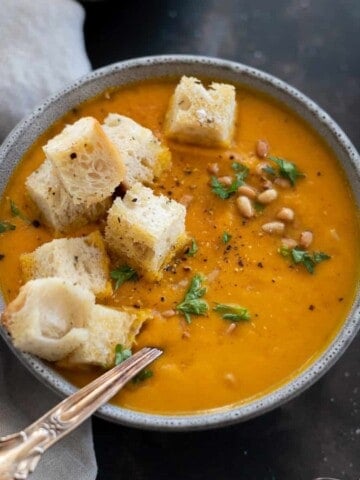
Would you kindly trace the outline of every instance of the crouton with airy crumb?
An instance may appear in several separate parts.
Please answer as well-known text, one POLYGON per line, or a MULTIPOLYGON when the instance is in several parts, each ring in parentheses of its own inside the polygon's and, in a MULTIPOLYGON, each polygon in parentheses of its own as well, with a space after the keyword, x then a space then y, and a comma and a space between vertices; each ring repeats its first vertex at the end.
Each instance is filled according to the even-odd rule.
POLYGON ((39 210, 41 220, 46 225, 52 229, 58 234, 66 233, 73 229, 78 228, 86 224, 97 220, 106 213, 111 204, 111 196, 102 201, 88 206, 84 203, 75 205, 72 199, 63 186, 50 160, 46 159, 27 179, 25 184, 28 194, 39 210))
POLYGON ((186 208, 181 204, 162 195, 158 196, 149 188, 138 183, 129 189, 123 199, 117 197, 109 211, 105 231, 105 239, 112 255, 127 263, 139 273, 150 279, 158 279, 162 277, 162 269, 172 258, 175 254, 185 246, 188 241, 188 237, 185 230, 185 222, 186 208))
POLYGON ((105 132, 113 143, 117 148, 126 166, 126 173, 123 182, 125 187, 129 188, 137 182, 149 184, 165 170, 169 168, 171 164, 171 154, 168 148, 162 145, 150 129, 144 127, 128 117, 114 113, 110 113, 105 119, 102 126, 105 132))
POLYGON ((89 332, 85 324, 86 320, 92 315, 92 310, 95 303, 94 295, 89 291, 66 280, 54 278, 32 280, 22 287, 16 299, 7 306, 1 318, 3 324, 11 335, 15 347, 21 350, 38 356, 49 361, 57 361, 67 356, 88 340, 89 332))
POLYGON ((20 263, 24 280, 26 281, 38 278, 58 277, 69 281, 75 285, 79 285, 93 292, 98 299, 103 299, 112 295, 112 286, 109 274, 109 259, 106 252, 104 242, 100 232, 96 231, 85 237, 55 239, 50 242, 43 244, 31 253, 22 254, 20 257, 20 263))
POLYGON ((47 158, 51 161, 65 189, 75 205, 84 205, 88 206, 101 202, 110 196, 125 177, 125 165, 118 150, 113 144, 103 130, 99 122, 94 117, 84 117, 74 123, 65 127, 61 133, 50 139, 43 149, 47 158))
POLYGON ((172 97, 170 103, 166 116, 165 125, 165 133, 168 138, 181 142, 199 145, 207 147, 229 147, 231 143, 233 135, 235 123, 236 105, 235 90, 234 86, 227 84, 212 82, 207 90, 199 80, 193 77, 189 77, 183 76, 178 84, 172 97))
POLYGON ((94 305, 92 315, 86 323, 89 334, 88 340, 80 346, 65 359, 59 363, 62 367, 71 368, 75 366, 88 365, 100 366, 105 368, 109 368, 113 366, 115 361, 115 347, 119 344, 126 348, 130 348, 143 323, 147 320, 152 318, 151 310, 143 309, 138 310, 134 309, 121 310, 100 305, 94 305))

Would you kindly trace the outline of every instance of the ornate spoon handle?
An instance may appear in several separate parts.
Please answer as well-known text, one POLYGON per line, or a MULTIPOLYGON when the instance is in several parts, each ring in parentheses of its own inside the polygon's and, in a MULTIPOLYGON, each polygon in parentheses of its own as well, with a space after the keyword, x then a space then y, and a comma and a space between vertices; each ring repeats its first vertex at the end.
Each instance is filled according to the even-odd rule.
POLYGON ((119 365, 108 371, 89 384, 60 403, 31 425, 19 433, 0 438, 0 480, 19 480, 26 479, 34 470, 44 452, 51 446, 78 426, 103 404, 107 402, 116 392, 145 367, 163 353, 159 350, 154 348, 144 348, 119 365))

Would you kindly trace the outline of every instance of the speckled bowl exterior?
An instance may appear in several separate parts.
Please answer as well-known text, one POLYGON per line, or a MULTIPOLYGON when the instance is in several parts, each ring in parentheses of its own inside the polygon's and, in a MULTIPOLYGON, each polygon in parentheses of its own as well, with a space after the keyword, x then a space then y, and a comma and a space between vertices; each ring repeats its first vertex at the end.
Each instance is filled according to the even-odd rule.
MULTIPOLYGON (((237 85, 246 85, 268 94, 287 105, 314 128, 325 140, 335 153, 345 172, 353 192, 358 208, 360 204, 360 158, 356 150, 339 126, 316 104, 297 90, 284 82, 270 75, 248 66, 224 60, 205 57, 178 55, 170 55, 141 58, 117 63, 95 71, 48 99, 14 129, 5 140, 0 150, 0 189, 2 193, 13 170, 26 151, 47 128, 72 108, 110 87, 126 85, 143 80, 188 75, 212 78, 237 85)), ((99 409, 97 414, 110 421, 139 428, 158 430, 196 430, 228 425, 255 417, 279 406, 298 395, 317 380, 339 359, 355 336, 360 326, 360 299, 358 293, 350 312, 341 329, 326 350, 303 371, 277 389, 246 403, 194 414, 178 415, 159 415, 137 412, 107 404, 99 409)), ((18 358, 44 383, 63 397, 74 392, 75 388, 41 360, 31 355, 22 353, 16 350, 4 329, 0 326, 0 333, 18 358)), ((0 298, 0 308, 4 309, 4 301, 0 298)))

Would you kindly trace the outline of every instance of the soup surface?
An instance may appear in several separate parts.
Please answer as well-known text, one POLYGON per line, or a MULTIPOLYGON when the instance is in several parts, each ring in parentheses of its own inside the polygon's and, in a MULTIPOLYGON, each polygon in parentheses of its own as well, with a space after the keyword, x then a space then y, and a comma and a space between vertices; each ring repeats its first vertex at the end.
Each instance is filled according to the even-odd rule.
MULTIPOLYGON (((357 215, 349 185, 334 155, 313 130, 284 106, 256 92, 239 87, 237 91, 238 110, 236 131, 232 148, 228 150, 209 149, 168 142, 172 155, 172 169, 161 176, 153 186, 154 191, 178 200, 188 194, 193 198, 187 209, 186 230, 196 242, 198 250, 193 256, 185 254, 173 262, 165 272, 162 281, 153 283, 143 280, 125 282, 107 303, 114 306, 133 305, 152 308, 158 313, 153 320, 146 323, 137 338, 136 349, 145 346, 157 346, 165 352, 151 367, 153 376, 140 383, 129 385, 112 400, 115 404, 142 411, 161 413, 178 413, 212 409, 250 400, 280 385, 295 375, 319 355, 339 329, 352 303, 358 276, 359 230, 357 215), (223 200, 213 193, 209 183, 208 164, 218 163, 220 176, 234 175, 233 162, 241 162, 250 168, 248 183, 259 187, 260 178, 253 172, 260 159, 254 153, 257 139, 266 139, 270 146, 270 154, 293 161, 305 177, 299 178, 294 187, 278 188, 278 198, 264 208, 258 208, 255 218, 247 220, 242 217, 236 205, 236 195, 223 200), (262 224, 273 220, 281 207, 289 207, 295 211, 295 220, 286 227, 286 235, 297 239, 303 230, 311 230, 315 238, 309 250, 326 252, 332 258, 317 265, 313 275, 301 264, 296 265, 278 253, 281 237, 262 232, 262 224), (189 325, 181 315, 167 317, 160 314, 176 307, 183 299, 192 278, 197 273, 202 274, 207 291, 204 297, 210 308, 205 316, 193 316, 189 325), (250 320, 232 324, 213 309, 216 303, 237 304, 247 308, 251 315, 250 320)), ((17 229, 0 234, 0 283, 6 302, 15 298, 22 283, 18 257, 21 253, 30 251, 53 238, 51 232, 41 225, 37 228, 11 215, 9 198, 30 218, 36 218, 37 213, 26 193, 24 183, 27 177, 45 159, 41 146, 68 124, 85 115, 91 115, 102 121, 109 112, 117 112, 130 117, 150 129, 164 142, 162 130, 166 110, 176 82, 158 81, 138 84, 116 90, 86 102, 69 113, 46 132, 26 154, 11 178, 0 205, 0 218, 14 224, 17 229)), ((100 373, 100 369, 60 372, 75 385, 82 386, 100 373)), ((71 236, 78 236, 103 226, 102 222, 72 232, 71 236)))

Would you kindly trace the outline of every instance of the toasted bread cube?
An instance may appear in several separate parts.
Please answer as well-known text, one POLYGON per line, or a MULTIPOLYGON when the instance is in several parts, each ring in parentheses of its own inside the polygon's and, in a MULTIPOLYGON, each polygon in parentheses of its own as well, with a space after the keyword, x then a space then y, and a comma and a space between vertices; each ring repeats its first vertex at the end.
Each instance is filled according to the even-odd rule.
POLYGON ((89 333, 89 337, 86 343, 84 343, 72 353, 65 360, 61 362, 61 366, 66 367, 71 367, 75 365, 95 365, 107 368, 114 366, 115 356, 115 347, 119 344, 126 348, 130 348, 132 345, 136 336, 145 320, 152 318, 151 311, 146 309, 140 310, 132 309, 128 311, 121 311, 117 309, 95 304, 92 315, 87 322, 87 326, 89 333))
POLYGON ((47 158, 51 161, 64 187, 75 205, 85 204, 87 206, 103 201, 113 193, 115 189, 122 181, 125 175, 125 166, 118 150, 113 144, 103 130, 100 124, 94 117, 84 117, 71 125, 67 125, 62 132, 50 140, 43 148, 47 158))
POLYGON ((70 196, 64 188, 50 160, 46 159, 26 180, 26 188, 30 197, 34 202, 39 210, 42 221, 48 226, 53 229, 58 233, 66 233, 72 229, 80 227, 90 222, 95 221, 105 214, 111 204, 111 197, 97 203, 88 206, 84 204, 75 205, 70 196))
POLYGON ((127 189, 137 182, 149 184, 165 170, 169 168, 171 164, 171 154, 168 148, 162 145, 151 130, 140 125, 130 118, 115 113, 111 113, 106 117, 103 125, 103 129, 110 139, 118 149, 120 154, 124 161, 126 168, 126 174, 123 182, 127 189))
POLYGON ((137 183, 127 192, 123 199, 117 197, 108 213, 107 225, 105 231, 105 239, 112 254, 128 264, 138 272, 151 279, 162 278, 162 267, 187 243, 188 239, 185 230, 185 222, 186 208, 177 202, 162 195, 156 196, 151 189, 137 183))
POLYGON ((197 78, 183 76, 178 84, 172 97, 170 103, 166 116, 165 127, 165 133, 167 137, 181 142, 195 144, 210 147, 229 147, 231 143, 234 129, 236 108, 235 88, 231 85, 213 82, 207 90, 197 78))
POLYGON ((85 237, 75 238, 67 238, 55 239, 50 242, 43 244, 31 253, 22 254, 20 257, 20 263, 25 282, 34 279, 39 278, 58 277, 68 280, 74 284, 79 285, 92 291, 98 299, 104 299, 112 295, 112 287, 109 275, 109 259, 106 252, 104 242, 100 233, 96 231, 85 237))
POLYGON ((77 348, 88 340, 89 332, 85 325, 86 319, 91 316, 95 300, 92 293, 63 279, 54 278, 32 280, 22 287, 16 299, 9 304, 2 316, 2 321, 12 337, 14 345, 21 350, 38 356, 49 361, 57 361, 67 356, 77 348))

